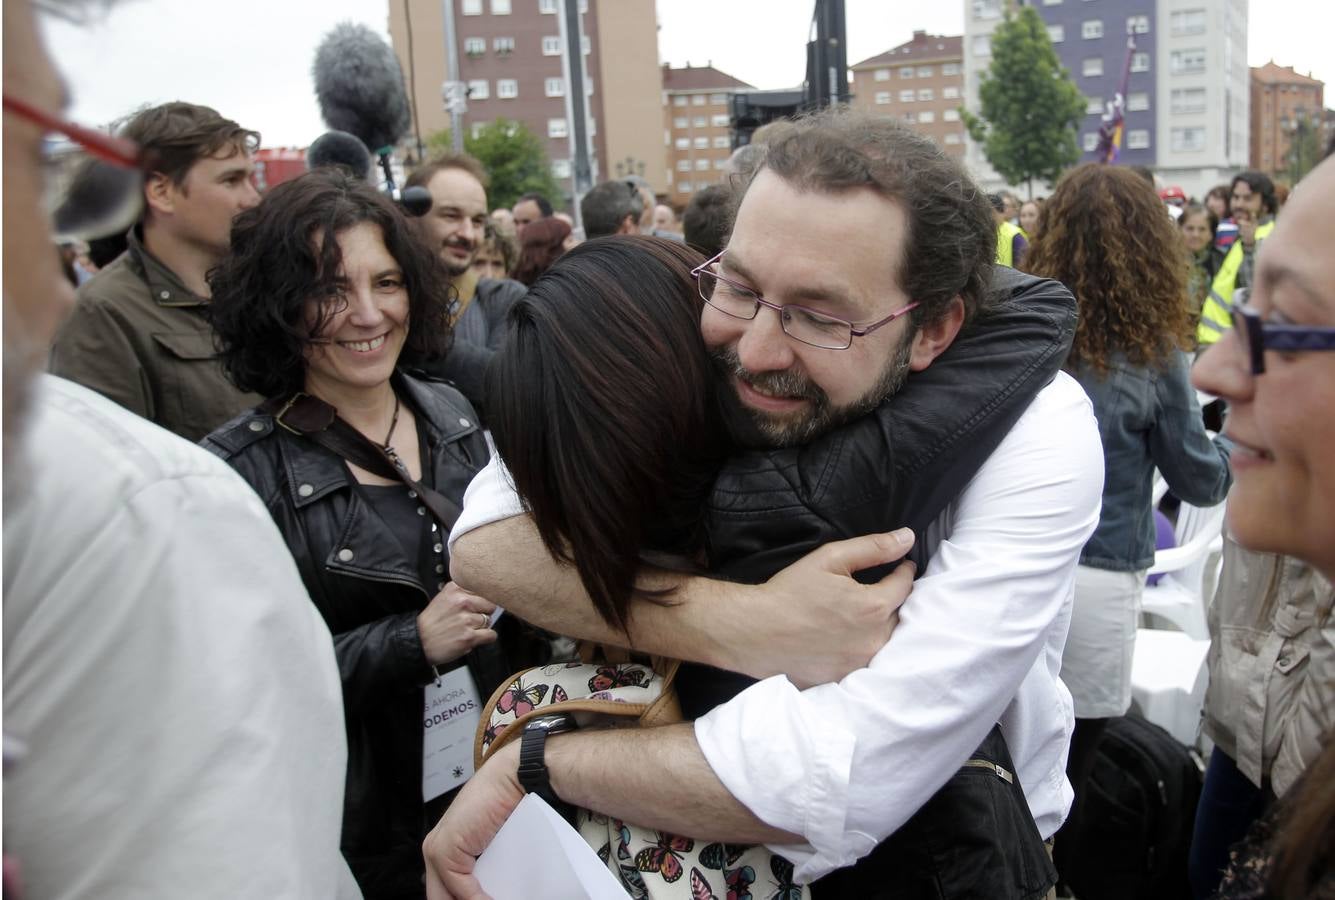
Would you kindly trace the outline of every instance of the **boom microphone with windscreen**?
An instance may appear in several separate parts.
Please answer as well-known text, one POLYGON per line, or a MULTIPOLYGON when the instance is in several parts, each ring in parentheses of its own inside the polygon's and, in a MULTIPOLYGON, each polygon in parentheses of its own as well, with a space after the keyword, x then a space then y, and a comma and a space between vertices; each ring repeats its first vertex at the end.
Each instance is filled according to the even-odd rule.
POLYGON ((342 131, 330 131, 317 138, 306 151, 306 165, 308 171, 327 166, 335 165, 344 167, 363 180, 369 180, 371 175, 374 163, 370 152, 362 141, 353 135, 342 131))

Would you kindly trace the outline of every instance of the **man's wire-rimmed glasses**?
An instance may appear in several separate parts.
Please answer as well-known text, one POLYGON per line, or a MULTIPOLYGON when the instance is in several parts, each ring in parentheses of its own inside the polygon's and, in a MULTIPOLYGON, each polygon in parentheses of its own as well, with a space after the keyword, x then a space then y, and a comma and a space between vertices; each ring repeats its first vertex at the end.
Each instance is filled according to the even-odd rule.
POLYGON ((49 132, 62 134, 70 142, 61 148, 47 144, 44 159, 46 189, 45 204, 51 216, 56 239, 63 241, 95 238, 127 229, 137 218, 143 202, 142 190, 144 175, 140 148, 132 141, 71 123, 6 93, 3 97, 3 109, 49 132))
POLYGON ((1249 361, 1251 374, 1256 377, 1265 373, 1265 350, 1271 350, 1290 352, 1319 351, 1335 351, 1335 327, 1319 327, 1264 322, 1256 311, 1248 306, 1249 288, 1240 288, 1233 293, 1231 313, 1235 332, 1249 361))
POLYGON ((850 348, 853 337, 862 337, 906 314, 918 306, 917 302, 910 303, 878 321, 861 326, 801 305, 771 303, 751 288, 719 274, 715 269, 724 254, 720 253, 691 272, 697 283, 701 298, 712 307, 727 315, 744 320, 754 319, 762 305, 778 313, 782 329, 788 336, 808 345, 824 349, 842 350, 850 348))

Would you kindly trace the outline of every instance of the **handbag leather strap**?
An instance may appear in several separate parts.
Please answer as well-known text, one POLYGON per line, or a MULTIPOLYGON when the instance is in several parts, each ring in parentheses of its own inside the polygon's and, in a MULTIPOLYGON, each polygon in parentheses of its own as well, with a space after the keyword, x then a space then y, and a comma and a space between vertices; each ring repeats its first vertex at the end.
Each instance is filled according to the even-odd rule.
POLYGON ((286 400, 272 398, 259 406, 261 411, 273 416, 277 424, 291 432, 305 437, 333 452, 344 460, 381 477, 400 481, 416 494, 447 534, 461 514, 459 506, 443 495, 413 479, 402 462, 339 417, 334 406, 309 394, 298 392, 286 400))

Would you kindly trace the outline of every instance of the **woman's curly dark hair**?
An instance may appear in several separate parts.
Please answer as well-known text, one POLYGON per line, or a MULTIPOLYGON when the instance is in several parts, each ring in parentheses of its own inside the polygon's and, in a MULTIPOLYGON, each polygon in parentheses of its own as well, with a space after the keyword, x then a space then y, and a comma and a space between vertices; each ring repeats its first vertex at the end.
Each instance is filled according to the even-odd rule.
POLYGON ((1022 268, 1033 274, 1055 279, 1066 285, 1078 299, 1079 321, 1066 367, 1089 365, 1102 375, 1107 372, 1114 354, 1121 353, 1131 365, 1163 366, 1174 350, 1192 347, 1193 331, 1186 287, 1189 262, 1181 236, 1151 185, 1142 177, 1122 167, 1089 163, 1066 173, 1040 212, 1038 234, 1026 252, 1022 268))
POLYGON ((340 307, 328 301, 321 303, 318 321, 310 322, 307 305, 313 299, 338 297, 342 261, 338 236, 361 222, 379 227, 387 250, 401 268, 409 302, 407 347, 425 356, 439 356, 448 349, 450 338, 449 312, 452 296, 449 278, 438 256, 428 248, 392 202, 368 184, 335 167, 314 171, 272 188, 259 205, 238 215, 231 230, 231 253, 207 275, 212 297, 209 310, 225 373, 239 389, 272 398, 301 390, 305 380, 307 347, 340 307))

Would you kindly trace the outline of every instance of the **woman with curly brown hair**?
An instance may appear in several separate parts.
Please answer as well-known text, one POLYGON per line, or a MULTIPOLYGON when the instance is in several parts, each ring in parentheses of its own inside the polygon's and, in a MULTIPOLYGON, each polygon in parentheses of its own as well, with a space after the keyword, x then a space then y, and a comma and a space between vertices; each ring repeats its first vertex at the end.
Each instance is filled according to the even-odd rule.
POLYGON ((1136 174, 1119 167, 1089 164, 1067 173, 1041 212, 1039 232, 1024 261, 1027 271, 1062 281, 1078 299, 1079 323, 1066 367, 1091 397, 1106 456, 1101 521, 1082 552, 1076 580, 1075 603, 1060 675, 1073 695, 1076 720, 1067 770, 1078 802, 1106 719, 1124 714, 1130 706, 1130 668, 1145 572, 1154 558, 1155 532, 1151 494, 1154 468, 1158 468, 1177 498, 1200 507, 1223 502, 1231 481, 1226 440, 1208 438, 1189 376, 1188 350, 1192 345, 1192 325, 1186 293, 1187 262, 1180 237, 1151 186, 1136 174))

